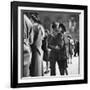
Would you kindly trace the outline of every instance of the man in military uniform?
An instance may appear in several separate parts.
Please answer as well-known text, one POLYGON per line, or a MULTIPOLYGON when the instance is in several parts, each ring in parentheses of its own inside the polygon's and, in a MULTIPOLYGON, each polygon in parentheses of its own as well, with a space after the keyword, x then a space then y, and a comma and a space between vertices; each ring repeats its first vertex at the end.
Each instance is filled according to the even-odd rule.
POLYGON ((65 75, 64 74, 68 75, 67 66, 68 68, 67 62, 69 55, 69 41, 66 34, 65 35, 66 29, 64 25, 65 24, 60 24, 59 27, 59 31, 60 31, 57 36, 58 44, 59 49, 58 58, 57 60, 60 72, 61 75, 65 75))
POLYGON ((65 26, 62 24, 59 25, 59 28, 56 27, 58 26, 54 23, 53 22, 52 27, 54 31, 54 34, 50 37, 52 37, 49 44, 49 48, 51 49, 50 57, 50 61, 51 75, 56 75, 56 61, 58 63, 59 69, 61 75, 64 75, 64 71, 67 75, 68 74, 67 69, 67 56, 68 52, 67 54, 68 50, 67 46, 66 43, 67 45, 67 40, 65 38, 64 32, 66 31, 65 26))

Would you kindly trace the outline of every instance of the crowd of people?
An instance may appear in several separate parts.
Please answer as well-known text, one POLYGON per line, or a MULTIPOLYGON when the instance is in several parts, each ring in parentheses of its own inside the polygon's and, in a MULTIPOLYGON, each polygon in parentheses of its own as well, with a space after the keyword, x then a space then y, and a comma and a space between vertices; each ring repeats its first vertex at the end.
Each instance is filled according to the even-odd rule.
POLYGON ((71 35, 67 35, 67 31, 65 25, 63 23, 55 22, 57 21, 52 22, 50 27, 51 29, 52 30, 45 29, 40 20, 39 14, 37 13, 24 13, 24 45, 24 57, 23 72, 23 76, 25 77, 32 76, 30 77, 37 76, 44 76, 44 73, 48 73, 49 71, 51 76, 56 75, 56 62, 57 62, 59 69, 60 75, 68 75, 68 69, 67 71, 68 63, 72 62, 72 58, 73 54, 75 57, 78 53, 79 56, 79 41, 73 39, 71 35), (43 67, 43 62, 46 62, 46 71, 44 72, 43 67), (50 62, 50 71, 48 69, 48 62, 50 62))

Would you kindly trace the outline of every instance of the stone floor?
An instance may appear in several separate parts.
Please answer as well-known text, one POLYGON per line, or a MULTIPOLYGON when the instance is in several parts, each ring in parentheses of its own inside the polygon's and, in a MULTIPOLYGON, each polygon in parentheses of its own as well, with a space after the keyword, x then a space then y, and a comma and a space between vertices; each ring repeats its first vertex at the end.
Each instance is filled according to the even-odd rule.
MULTIPOLYGON (((77 75, 81 72, 80 71, 79 58, 77 57, 73 57, 72 59, 72 63, 69 62, 68 65, 68 69, 67 67, 68 73, 68 75, 77 75)), ((56 64, 56 75, 60 75, 60 74, 57 63, 56 64)), ((44 75, 45 76, 50 76, 50 69, 49 67, 49 72, 48 73, 44 73, 44 75)), ((46 62, 44 62, 44 72, 46 71, 46 62)), ((70 60, 69 59, 69 61, 70 61, 70 60)))

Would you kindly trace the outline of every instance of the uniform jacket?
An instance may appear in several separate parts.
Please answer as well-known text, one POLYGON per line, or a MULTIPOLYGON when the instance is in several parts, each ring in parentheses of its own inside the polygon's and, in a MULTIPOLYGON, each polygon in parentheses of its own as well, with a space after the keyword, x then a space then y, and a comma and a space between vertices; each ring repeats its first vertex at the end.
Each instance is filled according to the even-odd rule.
POLYGON ((49 47, 51 50, 50 55, 50 59, 54 59, 58 58, 59 59, 64 58, 68 58, 68 40, 66 36, 60 33, 59 33, 55 36, 51 36, 51 39, 49 43, 49 47), (60 47, 58 48, 60 49, 56 49, 56 46, 60 47))

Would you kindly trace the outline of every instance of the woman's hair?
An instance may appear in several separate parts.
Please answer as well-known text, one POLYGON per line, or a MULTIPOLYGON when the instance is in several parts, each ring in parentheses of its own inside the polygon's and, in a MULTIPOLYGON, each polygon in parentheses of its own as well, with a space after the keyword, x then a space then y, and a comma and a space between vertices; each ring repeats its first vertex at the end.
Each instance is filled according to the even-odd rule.
POLYGON ((25 12, 23 13, 27 15, 29 19, 32 18, 34 22, 36 22, 40 24, 41 24, 40 17, 39 19, 39 14, 36 12, 25 12))
POLYGON ((31 17, 34 21, 35 22, 39 23, 40 25, 41 23, 41 22, 38 16, 33 14, 32 13, 31 17))
POLYGON ((66 33, 66 29, 64 25, 65 24, 60 23, 59 25, 59 29, 61 27, 64 33, 65 31, 66 33))

